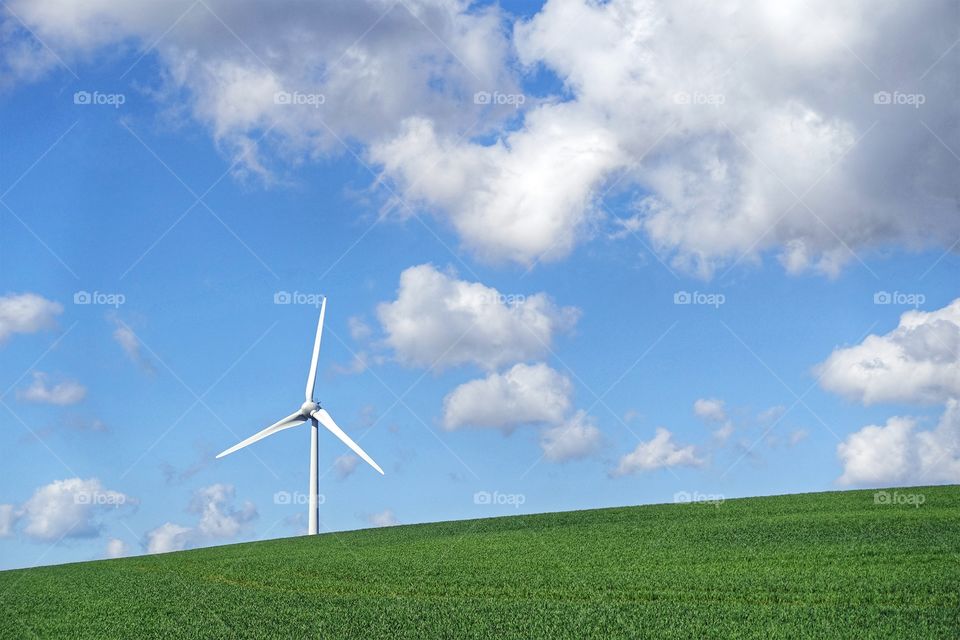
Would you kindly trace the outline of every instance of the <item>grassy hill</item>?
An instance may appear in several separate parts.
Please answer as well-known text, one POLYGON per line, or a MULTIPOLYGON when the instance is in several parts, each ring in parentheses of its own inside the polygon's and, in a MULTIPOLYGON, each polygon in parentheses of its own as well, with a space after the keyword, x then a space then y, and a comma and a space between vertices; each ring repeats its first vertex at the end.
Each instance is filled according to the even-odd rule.
POLYGON ((233 545, 161 555, 0 572, 0 637, 179 638, 471 637, 842 638, 960 638, 960 487, 901 488, 889 504, 876 504, 874 491, 852 491, 732 500, 716 505, 706 503, 646 506, 426 524, 233 545), (923 495, 923 505, 903 503, 903 495, 923 495))

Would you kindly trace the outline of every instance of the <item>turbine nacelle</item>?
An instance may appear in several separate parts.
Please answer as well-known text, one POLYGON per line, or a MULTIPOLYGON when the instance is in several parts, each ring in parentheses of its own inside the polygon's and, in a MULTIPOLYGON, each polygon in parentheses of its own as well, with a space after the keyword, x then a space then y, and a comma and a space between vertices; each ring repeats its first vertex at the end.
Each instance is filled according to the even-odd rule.
POLYGON ((318 404, 312 401, 305 401, 300 408, 300 414, 305 418, 311 418, 313 413, 320 408, 318 404))

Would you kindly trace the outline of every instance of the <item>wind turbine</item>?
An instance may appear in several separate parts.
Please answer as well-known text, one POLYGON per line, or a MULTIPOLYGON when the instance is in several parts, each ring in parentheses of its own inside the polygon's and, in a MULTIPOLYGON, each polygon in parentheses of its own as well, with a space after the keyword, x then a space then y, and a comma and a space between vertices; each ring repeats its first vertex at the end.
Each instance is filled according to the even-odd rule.
POLYGON ((318 424, 321 424, 382 475, 383 471, 378 464, 351 439, 334 421, 327 411, 321 408, 315 396, 315 384, 327 297, 323 298, 305 391, 305 400, 297 411, 217 455, 216 458, 221 458, 282 430, 298 426, 310 420, 311 426, 309 505, 309 520, 308 533, 312 535, 318 533, 318 424))

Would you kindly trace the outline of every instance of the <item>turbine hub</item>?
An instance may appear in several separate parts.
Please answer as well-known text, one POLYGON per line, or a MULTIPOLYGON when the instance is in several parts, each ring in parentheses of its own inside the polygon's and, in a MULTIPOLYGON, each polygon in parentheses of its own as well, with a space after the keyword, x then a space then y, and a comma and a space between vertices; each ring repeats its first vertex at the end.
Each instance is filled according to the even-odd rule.
POLYGON ((310 417, 313 412, 319 408, 318 404, 310 401, 305 401, 301 406, 300 411, 302 415, 306 417, 310 417))

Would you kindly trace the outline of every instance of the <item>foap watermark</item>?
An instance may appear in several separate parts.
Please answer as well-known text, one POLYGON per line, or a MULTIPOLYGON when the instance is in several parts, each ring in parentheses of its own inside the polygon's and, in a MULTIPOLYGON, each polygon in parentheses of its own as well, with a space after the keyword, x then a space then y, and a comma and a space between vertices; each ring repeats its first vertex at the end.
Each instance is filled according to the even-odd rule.
POLYGON ((883 505, 907 505, 919 508, 926 500, 924 494, 910 493, 903 493, 896 491, 891 492, 887 491, 878 491, 874 493, 874 504, 883 505))
POLYGON ((885 91, 879 91, 873 94, 873 102, 877 105, 897 105, 912 106, 917 109, 926 102, 926 98, 925 94, 919 93, 906 93, 894 90, 893 92, 885 91))
POLYGON ((284 291, 276 291, 273 298, 275 304, 280 304, 287 305, 291 304, 298 305, 309 305, 318 308, 320 307, 325 297, 324 295, 316 293, 307 293, 296 291, 292 292, 284 291))
POLYGON ((481 105, 506 105, 513 106, 517 109, 525 103, 526 99, 524 94, 520 93, 502 93, 498 91, 491 92, 485 91, 479 91, 474 94, 474 104, 481 105))
POLYGON ((489 304, 496 305, 500 305, 513 306, 522 304, 526 302, 526 296, 522 294, 508 294, 497 293, 493 294, 483 294, 479 296, 479 302, 485 305, 489 304))
MULTIPOLYGON (((278 491, 273 494, 273 503, 277 505, 309 505, 309 494, 297 491, 293 492, 285 491, 278 491)), ((317 494, 317 504, 325 504, 325 494, 317 494)))
POLYGON ((709 293, 696 291, 692 292, 684 291, 678 291, 674 293, 673 300, 674 304, 679 305, 699 305, 712 306, 716 308, 726 303, 725 295, 721 293, 709 293))
POLYGON ((912 306, 916 308, 925 303, 925 295, 921 293, 908 293, 896 291, 892 292, 882 291, 874 292, 873 299, 874 304, 879 305, 895 305, 912 306))
POLYGON ((473 501, 475 505, 510 506, 518 508, 525 503, 526 499, 525 494, 513 493, 503 493, 499 491, 478 491, 473 494, 473 501))
POLYGON ((84 291, 76 291, 73 296, 74 304, 81 305, 98 305, 111 306, 117 308, 125 303, 126 299, 124 294, 120 293, 108 293, 96 291, 92 292, 84 291))
POLYGON ((714 494, 702 493, 698 491, 679 491, 673 495, 673 502, 678 504, 695 503, 702 503, 711 505, 717 508, 725 501, 725 496, 721 494, 714 494))
POLYGON ((109 491, 82 491, 74 494, 74 503, 80 505, 107 506, 119 507, 127 503, 128 497, 121 493, 109 491))
POLYGON ((279 91, 274 94, 274 103, 278 105, 307 106, 311 106, 317 109, 326 102, 325 95, 321 93, 311 93, 296 91, 291 92, 287 91, 279 91))
POLYGON ((674 94, 673 99, 674 103, 680 105, 696 105, 719 106, 725 104, 725 98, 724 94, 714 93, 692 92, 681 91, 674 94))
POLYGON ((105 93, 97 91, 90 92, 90 91, 81 90, 73 93, 73 104, 79 105, 112 106, 117 109, 126 102, 126 96, 122 93, 105 93))

